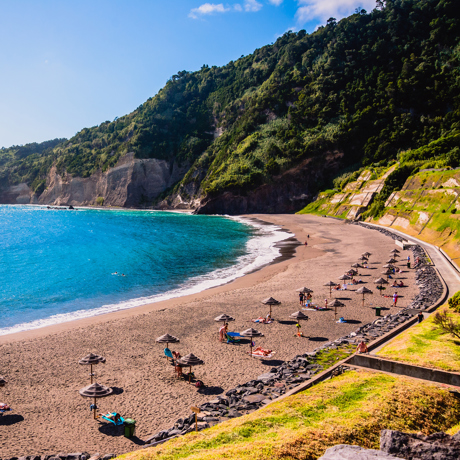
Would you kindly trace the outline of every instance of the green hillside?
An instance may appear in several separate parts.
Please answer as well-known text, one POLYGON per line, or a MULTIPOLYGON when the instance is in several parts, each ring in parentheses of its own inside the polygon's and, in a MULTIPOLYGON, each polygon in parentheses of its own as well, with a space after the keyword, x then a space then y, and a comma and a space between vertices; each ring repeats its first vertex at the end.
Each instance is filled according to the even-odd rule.
POLYGON ((443 165, 458 166, 459 156, 449 139, 458 136, 460 125, 459 32, 460 18, 453 0, 388 0, 369 13, 358 8, 355 14, 338 22, 333 18, 312 34, 287 32, 275 42, 222 67, 203 66, 198 72, 180 71, 170 79, 162 90, 131 113, 112 122, 107 121, 95 127, 83 129, 71 139, 63 141, 41 156, 15 159, 4 163, 0 152, 0 174, 11 184, 24 181, 39 191, 51 164, 56 164, 58 172, 87 177, 99 169, 104 171, 116 164, 120 157, 128 152, 134 152, 136 158, 158 158, 191 166, 189 171, 173 192, 182 193, 190 183, 199 197, 213 197, 229 191, 243 195, 263 184, 272 184, 286 171, 308 162, 308 178, 303 185, 308 196, 328 186, 338 170, 315 174, 324 167, 324 157, 331 152, 339 153, 341 181, 346 181, 362 167, 385 168, 403 151, 413 150, 416 156, 429 160, 429 143, 438 142, 443 165))

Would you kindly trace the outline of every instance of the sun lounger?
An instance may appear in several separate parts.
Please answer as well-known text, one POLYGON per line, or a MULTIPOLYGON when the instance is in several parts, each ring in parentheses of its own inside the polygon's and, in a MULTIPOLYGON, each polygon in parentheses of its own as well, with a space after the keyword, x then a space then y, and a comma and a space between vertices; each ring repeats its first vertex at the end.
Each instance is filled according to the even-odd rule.
POLYGON ((239 336, 239 333, 234 333, 237 334, 238 334, 238 336, 236 336, 230 335, 233 333, 227 333, 225 334, 225 338, 228 344, 229 343, 239 343, 240 341, 237 337, 239 336))
POLYGON ((112 412, 114 413, 100 414, 103 419, 108 421, 112 423, 117 426, 122 425, 123 425, 124 421, 123 417, 118 414, 118 417, 116 421, 115 419, 117 414, 116 412, 112 412))

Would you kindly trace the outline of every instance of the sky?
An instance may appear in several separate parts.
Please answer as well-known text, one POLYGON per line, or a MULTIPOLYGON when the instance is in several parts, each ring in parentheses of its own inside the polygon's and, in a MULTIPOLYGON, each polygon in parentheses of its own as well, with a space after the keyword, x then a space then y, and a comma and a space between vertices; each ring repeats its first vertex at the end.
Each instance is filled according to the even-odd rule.
POLYGON ((375 6, 375 0, 238 0, 220 3, 190 0, 0 0, 0 148, 64 137, 69 138, 85 127, 91 127, 131 112, 148 99, 156 94, 171 76, 181 70, 194 71, 200 69, 203 64, 220 66, 273 42, 288 30, 297 31, 303 29, 310 33, 332 16, 338 20, 351 14, 360 6, 370 12, 375 6))

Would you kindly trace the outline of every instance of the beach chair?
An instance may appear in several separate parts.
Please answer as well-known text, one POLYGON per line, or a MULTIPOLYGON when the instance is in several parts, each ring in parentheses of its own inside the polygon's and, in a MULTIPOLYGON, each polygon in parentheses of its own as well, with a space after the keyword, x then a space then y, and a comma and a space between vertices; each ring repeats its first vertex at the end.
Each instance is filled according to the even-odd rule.
POLYGON ((165 348, 164 351, 164 353, 167 359, 170 360, 168 359, 174 360, 174 357, 170 349, 169 348, 165 348))
POLYGON ((227 332, 225 335, 225 337, 227 341, 227 343, 238 343, 241 341, 236 337, 240 337, 240 333, 231 332, 227 332))
POLYGON ((100 415, 103 419, 108 421, 112 423, 117 426, 123 425, 124 421, 125 421, 122 416, 115 412, 111 412, 113 413, 101 414, 100 415), (118 414, 118 418, 117 416, 118 414))

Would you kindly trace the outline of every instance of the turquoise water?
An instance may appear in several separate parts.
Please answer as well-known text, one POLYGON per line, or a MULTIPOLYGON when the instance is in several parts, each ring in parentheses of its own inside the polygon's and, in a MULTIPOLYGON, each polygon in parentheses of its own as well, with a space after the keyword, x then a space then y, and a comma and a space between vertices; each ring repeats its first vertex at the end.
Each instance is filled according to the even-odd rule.
POLYGON ((196 292, 231 280, 267 263, 278 255, 273 243, 287 237, 285 233, 277 232, 275 227, 257 227, 241 221, 218 216, 196 216, 187 214, 151 211, 99 210, 94 209, 54 210, 33 206, 6 206, 0 206, 0 335, 108 312, 196 292))

